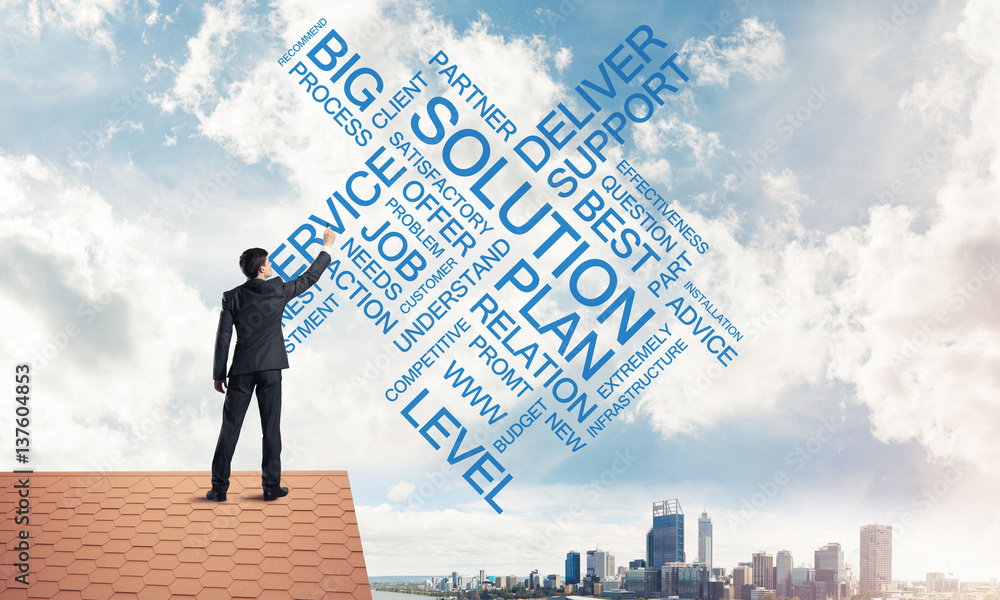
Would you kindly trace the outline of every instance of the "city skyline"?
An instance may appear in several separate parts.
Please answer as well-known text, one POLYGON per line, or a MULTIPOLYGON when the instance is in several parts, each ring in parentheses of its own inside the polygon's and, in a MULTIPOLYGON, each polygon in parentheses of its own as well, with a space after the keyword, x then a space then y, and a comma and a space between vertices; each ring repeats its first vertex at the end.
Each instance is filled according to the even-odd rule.
MULTIPOLYGON (((729 569, 758 552, 788 551, 802 565, 833 541, 859 577, 861 525, 892 525, 892 577, 903 580, 951 570, 962 580, 988 580, 1000 569, 1000 451, 993 425, 1000 421, 1000 235, 1000 165, 1000 55, 996 51, 1000 14, 996 1, 898 2, 795 3, 764 0, 528 2, 240 0, 53 2, 12 1, 0 3, 0 79, 8 89, 0 116, 0 250, 6 266, 0 301, 10 334, 0 341, 0 365, 32 367, 31 465, 39 471, 205 471, 217 438, 222 399, 209 376, 222 292, 244 283, 236 259, 245 248, 267 248, 277 276, 290 275, 318 248, 307 239, 321 220, 336 220, 338 279, 316 282, 324 291, 288 305, 289 365, 282 418, 284 471, 347 470, 370 574, 445 572, 560 573, 568 549, 609 548, 621 563, 645 557, 651 503, 673 498, 686 508, 684 560, 698 557, 698 513, 712 516, 712 565, 729 569), (583 141, 603 138, 604 163, 556 187, 583 141), (523 261, 538 272, 537 291, 507 277, 523 261), (338 69, 323 61, 322 40, 345 43, 338 69), (505 217, 530 216, 529 203, 550 212, 524 230, 505 217), (529 185, 517 210, 505 213, 498 197, 529 185), (440 204, 477 244, 473 251, 430 202, 440 204), (391 332, 375 324, 390 311, 399 323, 391 332), (419 277, 406 267, 419 255, 428 260, 419 277), (442 349, 445 328, 462 339, 442 349)), ((259 422, 246 420, 232 469, 260 469, 259 422)))
MULTIPOLYGON (((858 561, 852 563, 844 557, 843 545, 835 540, 818 546, 807 553, 799 551, 799 556, 810 556, 810 560, 791 561, 788 576, 790 582, 794 570, 809 569, 815 581, 845 581, 844 569, 851 571, 859 588, 861 584, 860 543, 858 561)), ((626 565, 634 561, 646 561, 646 555, 638 556, 622 555, 611 547, 585 549, 581 547, 567 550, 562 555, 562 566, 560 570, 549 570, 535 566, 529 570, 536 570, 543 579, 549 575, 557 574, 565 581, 570 554, 575 554, 581 578, 588 576, 587 564, 596 565, 594 561, 597 556, 607 559, 609 555, 613 564, 626 565)), ((783 554, 794 558, 794 553, 788 550, 769 551, 761 549, 750 553, 745 560, 739 558, 731 563, 712 562, 715 568, 724 568, 727 575, 732 575, 735 568, 742 564, 750 565, 759 560, 767 564, 772 575, 758 575, 757 571, 753 570, 752 581, 765 580, 772 583, 772 589, 777 590, 780 576, 777 572, 783 554)), ((671 501, 653 502, 653 514, 661 518, 668 515, 683 516, 679 498, 671 501)), ((915 582, 926 581, 928 577, 936 573, 944 577, 944 572, 938 573, 931 567, 913 577, 895 577, 896 570, 890 566, 892 575, 888 582, 915 582)), ((860 536, 855 536, 864 541, 868 528, 877 528, 883 537, 869 537, 873 541, 877 540, 884 544, 886 530, 891 542, 891 525, 859 525, 860 536)), ((711 523, 711 515, 705 508, 696 524, 689 525, 695 529, 693 538, 700 547, 700 537, 703 522, 711 523)), ((986 582, 1000 575, 995 575, 982 579, 966 579, 953 575, 964 583, 986 582)), ((873 549, 877 557, 884 561, 885 554, 873 549)), ((889 559, 893 558, 890 542, 889 559)), ((687 563, 699 562, 688 558, 687 563)), ((685 547, 684 552, 690 557, 689 551, 685 547)), ((490 568, 482 569, 489 574, 490 568)), ((402 574, 392 574, 403 577, 408 575, 402 574)), ((885 568, 883 561, 881 569, 885 568)))

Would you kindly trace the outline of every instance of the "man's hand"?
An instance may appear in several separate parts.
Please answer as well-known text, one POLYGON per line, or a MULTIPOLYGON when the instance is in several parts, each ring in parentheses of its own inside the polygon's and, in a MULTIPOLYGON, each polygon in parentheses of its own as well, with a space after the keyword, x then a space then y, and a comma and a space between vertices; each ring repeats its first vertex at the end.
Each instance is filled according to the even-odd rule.
POLYGON ((326 246, 332 247, 336 239, 336 235, 328 225, 324 232, 323 237, 323 245, 326 246))
POLYGON ((227 385, 226 380, 214 380, 214 389, 220 393, 225 393, 227 385))

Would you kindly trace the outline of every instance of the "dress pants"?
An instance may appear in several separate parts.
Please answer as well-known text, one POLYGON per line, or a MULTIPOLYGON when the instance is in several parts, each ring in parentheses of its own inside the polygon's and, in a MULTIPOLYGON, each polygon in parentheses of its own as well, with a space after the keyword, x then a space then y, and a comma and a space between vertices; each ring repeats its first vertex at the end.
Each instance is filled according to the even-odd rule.
POLYGON ((281 442, 280 431, 281 397, 281 369, 272 369, 230 376, 223 409, 223 422, 212 464, 212 489, 224 494, 228 490, 232 459, 252 394, 255 389, 260 414, 263 437, 262 444, 262 486, 264 490, 276 490, 280 485, 281 466, 280 461, 281 442))

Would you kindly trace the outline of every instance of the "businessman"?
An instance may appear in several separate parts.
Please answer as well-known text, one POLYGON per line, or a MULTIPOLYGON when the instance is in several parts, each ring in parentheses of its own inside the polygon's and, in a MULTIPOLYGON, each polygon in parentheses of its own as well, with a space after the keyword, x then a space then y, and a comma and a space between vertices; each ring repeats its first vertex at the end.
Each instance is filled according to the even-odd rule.
POLYGON ((272 266, 266 251, 259 248, 248 249, 240 256, 239 265, 249 281, 224 293, 216 340, 213 370, 214 388, 225 395, 223 421, 212 464, 211 488, 205 496, 220 503, 226 500, 232 459, 252 393, 256 391, 263 435, 262 483, 264 500, 272 501, 288 494, 288 488, 280 486, 280 456, 281 370, 289 367, 281 329, 281 319, 285 305, 313 285, 330 262, 335 235, 328 225, 323 235, 323 247, 307 270, 298 277, 288 282, 273 277, 272 266), (237 330, 237 341, 228 375, 228 390, 226 368, 233 326, 237 330))

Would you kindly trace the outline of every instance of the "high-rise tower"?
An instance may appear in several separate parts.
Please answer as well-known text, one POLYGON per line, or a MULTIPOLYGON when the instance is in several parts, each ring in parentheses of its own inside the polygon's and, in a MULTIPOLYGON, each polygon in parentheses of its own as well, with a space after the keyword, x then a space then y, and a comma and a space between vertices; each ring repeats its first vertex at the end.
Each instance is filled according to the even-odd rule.
POLYGON ((565 579, 566 583, 575 585, 580 583, 581 577, 581 556, 579 552, 575 551, 571 551, 567 553, 565 564, 565 579))
POLYGON ((658 571, 666 563, 685 562, 684 543, 684 522, 683 513, 678 500, 674 499, 653 503, 653 524, 647 534, 647 568, 658 571))
POLYGON ((698 521, 698 562, 704 565, 709 574, 709 578, 711 581, 713 548, 713 528, 711 520, 706 511, 703 511, 698 521))
POLYGON ((775 590, 774 572, 774 557, 763 551, 752 554, 753 583, 755 587, 771 590, 775 590))
POLYGON ((785 549, 776 553, 776 593, 777 597, 793 598, 791 583, 791 571, 794 567, 791 553, 785 549))
POLYGON ((815 551, 814 555, 815 581, 823 583, 828 597, 840 598, 845 594, 846 574, 843 551, 839 543, 830 543, 815 551))
POLYGON ((860 534, 860 582, 859 591, 862 595, 871 592, 878 592, 881 585, 890 583, 892 578, 892 526, 886 525, 873 524, 862 526, 860 534))

